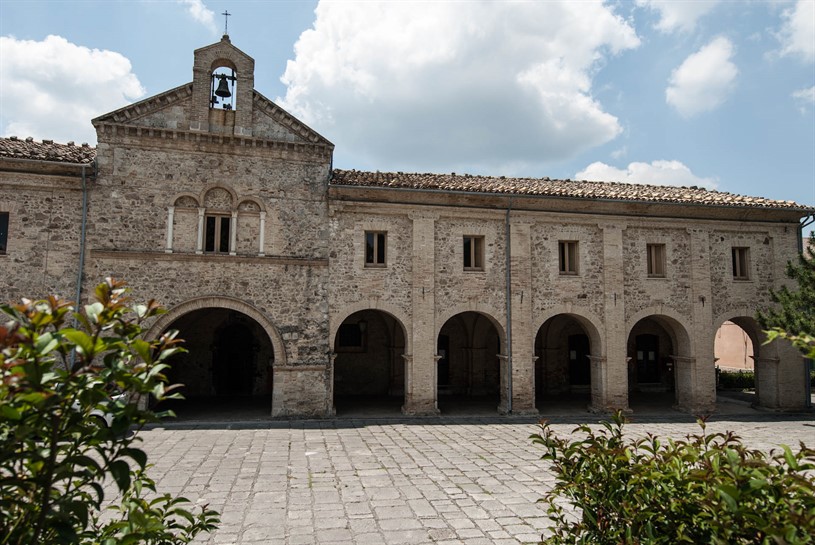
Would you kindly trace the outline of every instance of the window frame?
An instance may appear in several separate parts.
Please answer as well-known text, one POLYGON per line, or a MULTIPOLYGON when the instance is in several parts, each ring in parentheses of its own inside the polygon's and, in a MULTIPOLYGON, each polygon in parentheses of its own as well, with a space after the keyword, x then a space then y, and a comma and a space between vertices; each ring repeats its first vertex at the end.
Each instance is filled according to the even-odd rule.
POLYGON ((8 239, 10 219, 10 212, 0 212, 0 255, 7 255, 8 251, 8 239))
POLYGON ((733 281, 749 281, 751 278, 750 269, 751 265, 750 258, 750 247, 744 246, 733 246, 731 249, 731 269, 733 281))
POLYGON ((203 253, 210 254, 229 254, 231 245, 232 215, 209 213, 205 214, 204 221, 203 253), (214 222, 212 241, 212 245, 213 249, 209 249, 210 236, 209 223, 211 218, 214 222), (224 223, 226 227, 226 233, 224 233, 224 223), (226 249, 223 249, 225 244, 226 249))
POLYGON ((559 274, 563 276, 574 276, 579 275, 579 241, 575 240, 560 240, 558 243, 558 258, 559 274))
POLYGON ((471 272, 483 272, 485 269, 485 257, 484 253, 485 239, 484 235, 463 235, 463 243, 462 247, 463 259, 462 263, 464 271, 471 272))
POLYGON ((646 243, 646 273, 648 278, 667 278, 667 248, 665 243, 646 243))
POLYGON ((366 230, 364 233, 364 268, 386 268, 388 255, 387 246, 388 239, 387 235, 387 231, 377 230, 366 230), (372 250, 369 257, 369 247, 372 250), (371 244, 369 246, 369 236, 371 240, 371 244))

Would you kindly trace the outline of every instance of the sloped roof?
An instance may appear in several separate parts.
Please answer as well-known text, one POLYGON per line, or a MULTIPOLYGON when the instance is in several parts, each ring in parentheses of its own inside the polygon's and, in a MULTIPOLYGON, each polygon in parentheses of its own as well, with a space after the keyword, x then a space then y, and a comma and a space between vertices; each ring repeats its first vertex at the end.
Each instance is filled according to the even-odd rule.
POLYGON ((612 182, 557 180, 547 178, 515 178, 460 174, 443 174, 391 172, 374 172, 334 169, 329 185, 447 191, 582 199, 691 204, 701 205, 787 209, 813 211, 813 207, 804 206, 791 201, 783 201, 739 195, 696 187, 663 186, 612 182))
POLYGON ((84 143, 80 145, 76 145, 72 142, 65 144, 56 143, 51 140, 34 141, 31 137, 21 139, 15 136, 0 139, 0 157, 68 163, 90 164, 96 156, 96 148, 84 143))

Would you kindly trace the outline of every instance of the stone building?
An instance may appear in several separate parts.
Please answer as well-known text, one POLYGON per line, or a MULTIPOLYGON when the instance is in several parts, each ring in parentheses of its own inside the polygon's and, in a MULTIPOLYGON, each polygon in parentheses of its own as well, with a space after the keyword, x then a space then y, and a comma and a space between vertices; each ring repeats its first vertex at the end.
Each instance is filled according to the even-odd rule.
POLYGON ((783 265, 799 251, 800 222, 815 210, 798 204, 690 188, 479 176, 365 172, 331 169, 334 145, 253 89, 254 60, 224 39, 195 51, 192 82, 94 119, 98 147, 11 138, 0 139, 0 293, 5 301, 49 293, 86 301, 92 286, 108 276, 127 279, 138 299, 156 298, 170 310, 149 327, 150 337, 178 328, 190 352, 175 359, 172 378, 185 384, 187 397, 270 398, 272 416, 326 416, 352 397, 373 396, 390 399, 407 414, 439 414, 463 403, 485 403, 503 413, 544 413, 550 399, 584 398, 590 410, 637 409, 631 400, 644 391, 673 397, 676 408, 692 412, 711 411, 715 406, 714 336, 725 320, 739 325, 752 339, 760 405, 784 409, 804 407, 809 397, 802 358, 787 344, 762 345, 754 311, 769 304, 768 289, 785 281, 783 265))

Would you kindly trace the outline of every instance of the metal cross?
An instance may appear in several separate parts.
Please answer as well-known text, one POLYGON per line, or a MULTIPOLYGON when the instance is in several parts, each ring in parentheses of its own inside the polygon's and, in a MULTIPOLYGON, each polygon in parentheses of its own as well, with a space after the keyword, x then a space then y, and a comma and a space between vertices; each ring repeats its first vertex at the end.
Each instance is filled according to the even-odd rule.
POLYGON ((228 18, 231 14, 227 13, 229 12, 225 10, 226 11, 221 14, 225 16, 225 28, 224 35, 228 35, 228 18))

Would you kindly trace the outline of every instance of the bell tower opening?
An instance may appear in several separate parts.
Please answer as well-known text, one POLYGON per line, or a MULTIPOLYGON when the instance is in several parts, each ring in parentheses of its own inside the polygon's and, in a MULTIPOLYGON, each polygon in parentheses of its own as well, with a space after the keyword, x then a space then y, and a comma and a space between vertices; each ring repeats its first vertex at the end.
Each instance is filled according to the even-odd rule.
POLYGON ((235 69, 227 66, 219 66, 211 73, 211 92, 210 107, 214 109, 229 110, 234 110, 236 107, 237 78, 235 69))

